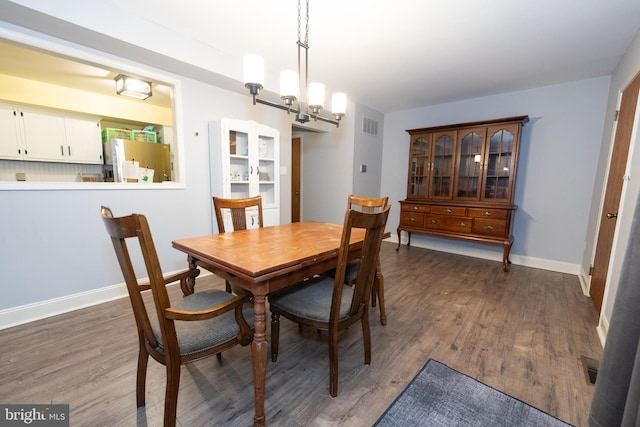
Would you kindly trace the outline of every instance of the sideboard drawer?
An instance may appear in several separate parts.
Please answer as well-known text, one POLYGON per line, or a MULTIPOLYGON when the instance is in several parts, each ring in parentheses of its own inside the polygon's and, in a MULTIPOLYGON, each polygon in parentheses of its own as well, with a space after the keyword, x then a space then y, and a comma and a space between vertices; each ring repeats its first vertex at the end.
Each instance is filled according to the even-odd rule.
POLYGON ((425 215, 424 222, 424 227, 428 229, 457 232, 458 233, 470 233, 472 228, 473 219, 466 217, 452 217, 445 215, 425 215))
POLYGON ((412 227, 423 227, 424 221, 424 213, 405 212, 401 212, 400 217, 400 225, 412 227))
POLYGON ((472 227, 473 219, 466 217, 443 217, 442 219, 444 224, 439 228, 442 230, 451 231, 459 233, 471 233, 472 227))
POLYGON ((494 209, 490 208, 486 209, 478 208, 468 208, 468 215, 472 217, 491 219, 507 219, 509 210, 503 209, 494 209))
POLYGON ((445 215, 458 216, 466 216, 466 207, 444 206, 435 205, 431 207, 431 212, 435 214, 445 215))
POLYGON ((505 236, 506 230, 507 221, 503 220, 488 219, 480 218, 475 218, 473 225, 473 232, 477 234, 497 237, 501 237, 505 236))
POLYGON ((428 213, 431 212, 431 206, 427 205, 415 204, 414 205, 410 204, 402 204, 401 207, 401 212, 405 212, 428 213))

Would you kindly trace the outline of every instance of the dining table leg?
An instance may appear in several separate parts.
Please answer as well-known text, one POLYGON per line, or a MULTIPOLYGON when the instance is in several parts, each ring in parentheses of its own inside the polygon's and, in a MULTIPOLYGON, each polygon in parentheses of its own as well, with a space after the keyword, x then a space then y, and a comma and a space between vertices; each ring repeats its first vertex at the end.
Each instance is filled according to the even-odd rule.
POLYGON ((255 410, 254 419, 254 426, 265 426, 265 415, 264 411, 265 391, 266 369, 268 349, 268 344, 266 340, 266 319, 265 315, 266 311, 266 297, 263 295, 254 295, 254 334, 251 346, 254 378, 255 410))

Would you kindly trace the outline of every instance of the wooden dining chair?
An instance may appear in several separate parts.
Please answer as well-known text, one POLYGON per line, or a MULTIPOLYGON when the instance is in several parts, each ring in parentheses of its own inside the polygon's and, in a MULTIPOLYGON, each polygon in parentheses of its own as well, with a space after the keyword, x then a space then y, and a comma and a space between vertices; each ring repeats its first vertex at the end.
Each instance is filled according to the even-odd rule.
POLYGON ((269 295, 270 310, 272 314, 271 325, 271 345, 272 361, 276 362, 279 349, 279 335, 280 315, 301 325, 328 331, 329 358, 330 364, 329 387, 331 396, 336 397, 338 393, 338 332, 360 321, 362 329, 364 346, 365 364, 371 364, 371 343, 368 314, 369 310, 369 297, 376 272, 375 263, 378 256, 390 207, 386 206, 378 213, 368 213, 356 211, 351 209, 346 211, 338 257, 336 273, 334 278, 322 275, 306 280, 293 286, 269 295), (348 261, 351 232, 357 228, 365 230, 365 236, 361 250, 360 263, 353 286, 345 285, 344 280, 348 261))
MULTIPOLYGON (((260 195, 253 197, 236 199, 213 197, 213 204, 219 233, 225 233, 224 212, 228 210, 230 212, 233 228, 229 231, 243 230, 247 229, 247 209, 256 208, 258 217, 257 222, 258 227, 263 227, 262 197, 260 195)), ((225 288, 227 292, 232 293, 232 285, 227 281, 225 281, 225 288)), ((238 293, 243 293, 238 289, 233 289, 238 293)), ((253 222, 255 217, 251 215, 251 221, 253 222)), ((255 222, 249 225, 256 225, 255 222)))
POLYGON ((181 365, 216 354, 220 360, 222 351, 238 344, 247 346, 252 340, 253 310, 246 295, 235 296, 220 290, 209 290, 186 295, 186 280, 197 276, 200 270, 186 270, 167 277, 163 276, 147 220, 143 215, 133 214, 124 217, 114 218, 111 209, 103 206, 101 210, 102 218, 113 245, 127 288, 137 327, 139 348, 137 370, 136 395, 137 407, 145 406, 145 392, 146 374, 149 356, 166 366, 166 383, 164 417, 164 426, 175 426, 181 365), (128 238, 138 242, 149 282, 138 283, 127 242, 128 238), (175 302, 170 301, 166 285, 180 281, 185 296, 175 302), (151 290, 154 308, 147 308, 143 296, 146 290, 151 290))
MULTIPOLYGON (((256 225, 263 228, 262 196, 258 196, 247 198, 234 199, 214 197, 213 201, 217 224, 219 233, 225 233, 224 214, 226 210, 230 211, 233 227, 232 231, 243 230, 247 229, 247 209, 253 208, 257 208, 257 216, 258 214, 257 225, 255 222, 248 225, 252 226, 256 225)), ((251 222, 256 220, 251 215, 251 222)))
MULTIPOLYGON (((388 197, 374 198, 370 198, 354 195, 349 195, 347 209, 353 209, 368 213, 379 212, 388 205, 388 197)), ((380 271, 380 262, 378 258, 376 261, 376 278, 373 285, 371 296, 371 304, 374 308, 378 303, 380 312, 380 321, 382 325, 386 325, 387 321, 384 300, 384 279, 380 271)), ((345 283, 352 286, 356 277, 358 268, 360 264, 358 259, 348 263, 345 275, 345 283)), ((335 268, 327 273, 332 277, 335 273, 335 268)))

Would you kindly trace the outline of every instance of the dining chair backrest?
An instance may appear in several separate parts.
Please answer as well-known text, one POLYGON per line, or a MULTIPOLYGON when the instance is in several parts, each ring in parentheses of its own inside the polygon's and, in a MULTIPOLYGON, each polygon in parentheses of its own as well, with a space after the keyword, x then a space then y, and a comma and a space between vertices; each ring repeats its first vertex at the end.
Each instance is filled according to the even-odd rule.
MULTIPOLYGON (((114 218, 111 209, 103 206, 101 212, 104 224, 111 239, 126 285, 132 306, 137 327, 139 333, 151 346, 156 347, 158 343, 152 329, 149 315, 141 292, 152 289, 151 283, 162 280, 162 275, 160 279, 153 273, 160 270, 160 266, 145 216, 134 214, 124 217, 114 218), (140 247, 149 276, 149 282, 139 284, 127 244, 128 238, 138 238, 140 247)), ((163 285, 160 289, 151 290, 157 300, 156 309, 161 311, 168 306, 168 296, 163 285), (159 294, 157 299, 155 294, 159 294)))
MULTIPOLYGON (((358 228, 366 230, 359 262, 361 266, 366 266, 366 268, 358 268, 354 286, 354 294, 349 314, 354 315, 357 311, 368 305, 368 299, 372 289, 382 238, 384 234, 390 206, 386 205, 377 213, 362 212, 351 209, 346 211, 340 249, 338 255, 338 260, 336 274, 334 278, 334 292, 343 290, 343 285, 348 262, 350 236, 353 229, 358 228)), ((332 304, 332 316, 337 316, 340 310, 340 304, 332 304)))
POLYGON ((380 212, 384 207, 388 205, 388 197, 374 198, 370 198, 354 195, 349 195, 348 200, 348 209, 354 209, 359 210, 363 212, 368 213, 380 212))
MULTIPOLYGON (((258 217, 257 222, 258 227, 263 227, 262 196, 257 196, 253 197, 236 199, 224 198, 213 197, 213 202, 219 234, 226 232, 225 228, 223 211, 228 209, 230 211, 233 228, 231 231, 243 230, 247 229, 247 209, 256 208, 258 217)), ((257 225, 254 223, 248 225, 252 226, 257 225)), ((253 217, 251 217, 253 222, 253 217)))

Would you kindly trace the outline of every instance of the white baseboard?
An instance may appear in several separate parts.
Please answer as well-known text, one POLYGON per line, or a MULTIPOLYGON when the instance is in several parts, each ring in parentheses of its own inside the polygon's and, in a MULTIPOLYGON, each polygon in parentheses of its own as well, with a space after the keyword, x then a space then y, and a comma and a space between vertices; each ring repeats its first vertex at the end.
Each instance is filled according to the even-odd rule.
MULTIPOLYGON (((0 330, 16 326, 34 321, 69 312, 121 298, 128 297, 128 293, 124 282, 119 284, 48 300, 7 309, 0 311, 0 330)), ((200 278, 212 274, 205 270, 201 269, 200 278)), ((177 273, 178 271, 165 273, 167 275, 177 273)), ((144 278, 139 281, 145 281, 148 279, 144 278)))
MULTIPOLYGON (((429 240, 421 239, 412 239, 411 246, 463 255, 495 261, 502 262, 502 247, 497 251, 495 250, 496 246, 488 245, 476 244, 472 247, 461 245, 457 242, 452 240, 434 238, 429 240)), ((513 264, 570 274, 579 275, 581 265, 577 264, 511 254, 509 259, 513 264)), ((384 241, 398 243, 397 237, 392 237, 384 241)), ((403 245, 407 241, 403 238, 403 245)))
POLYGON ((70 295, 39 302, 16 307, 0 311, 0 330, 64 313, 125 297, 128 296, 125 283, 122 283, 93 290, 70 295))
POLYGON ((609 324, 608 320, 604 314, 600 316, 599 323, 597 327, 597 331, 602 347, 604 348, 608 331, 609 324))

